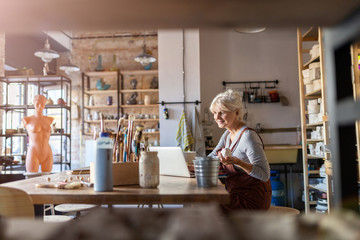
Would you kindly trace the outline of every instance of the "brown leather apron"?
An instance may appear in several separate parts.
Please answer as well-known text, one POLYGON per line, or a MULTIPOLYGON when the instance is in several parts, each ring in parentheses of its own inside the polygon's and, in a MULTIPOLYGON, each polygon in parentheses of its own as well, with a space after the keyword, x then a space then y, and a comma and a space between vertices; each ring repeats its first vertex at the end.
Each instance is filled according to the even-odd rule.
MULTIPOLYGON (((270 208, 272 191, 270 179, 265 182, 261 180, 255 178, 249 175, 245 172, 236 170, 232 164, 226 165, 222 164, 222 168, 227 174, 225 181, 225 185, 227 190, 230 194, 230 203, 221 205, 222 210, 227 214, 234 210, 239 210, 243 209, 250 210, 266 210, 270 208)), ((247 130, 254 130, 250 128, 245 128, 240 134, 236 142, 231 150, 232 153, 238 144, 241 138, 243 133, 247 130)), ((225 142, 227 138, 226 135, 225 142)))

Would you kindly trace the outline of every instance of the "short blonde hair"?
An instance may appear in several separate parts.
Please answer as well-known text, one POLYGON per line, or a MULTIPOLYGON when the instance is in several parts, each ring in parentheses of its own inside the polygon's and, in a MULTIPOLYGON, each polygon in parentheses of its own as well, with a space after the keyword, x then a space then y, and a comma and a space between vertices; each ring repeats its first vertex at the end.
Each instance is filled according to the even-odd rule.
POLYGON ((231 89, 229 89, 224 92, 218 94, 213 100, 210 106, 210 110, 213 114, 215 110, 215 108, 219 108, 222 111, 230 112, 234 112, 238 111, 239 112, 238 116, 240 121, 241 119, 242 121, 242 106, 243 108, 242 102, 242 98, 239 92, 235 91, 231 89))
POLYGON ((47 100, 45 96, 43 95, 36 95, 34 98, 34 103, 38 102, 38 101, 43 104, 45 105, 47 100))

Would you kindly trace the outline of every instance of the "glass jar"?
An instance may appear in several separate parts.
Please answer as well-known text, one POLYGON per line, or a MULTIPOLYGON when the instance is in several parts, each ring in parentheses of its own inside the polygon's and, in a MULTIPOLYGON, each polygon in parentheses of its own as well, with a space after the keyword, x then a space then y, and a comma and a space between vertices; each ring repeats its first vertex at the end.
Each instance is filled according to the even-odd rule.
POLYGON ((159 184, 159 160, 156 151, 141 151, 140 156, 141 154, 139 161, 139 183, 140 187, 147 188, 156 188, 159 184))

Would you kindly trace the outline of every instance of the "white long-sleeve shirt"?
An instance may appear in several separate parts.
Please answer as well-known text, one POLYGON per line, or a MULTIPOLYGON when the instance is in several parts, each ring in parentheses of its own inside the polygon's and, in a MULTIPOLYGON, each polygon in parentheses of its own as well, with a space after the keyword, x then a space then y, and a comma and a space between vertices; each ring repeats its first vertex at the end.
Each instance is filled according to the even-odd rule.
MULTIPOLYGON (((233 150, 232 155, 247 163, 253 164, 253 169, 249 175, 260 180, 265 181, 269 180, 270 176, 270 167, 264 151, 262 142, 256 132, 252 130, 245 130, 240 140, 237 145, 233 150)), ((230 135, 228 130, 225 131, 220 140, 218 144, 214 149, 208 156, 216 156, 216 152, 221 149, 225 147, 231 149, 236 143, 239 136, 243 130, 247 126, 243 126, 237 134, 234 139, 230 145, 230 135)), ((235 169, 239 171, 244 171, 238 165, 234 165, 235 169)))

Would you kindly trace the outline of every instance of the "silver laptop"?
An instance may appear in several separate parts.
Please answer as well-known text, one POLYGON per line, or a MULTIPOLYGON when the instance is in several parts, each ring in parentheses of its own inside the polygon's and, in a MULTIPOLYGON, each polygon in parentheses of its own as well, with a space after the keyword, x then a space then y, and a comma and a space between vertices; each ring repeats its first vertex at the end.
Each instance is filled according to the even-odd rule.
POLYGON ((152 151, 157 151, 158 153, 159 162, 160 170, 160 175, 178 176, 185 177, 195 177, 194 173, 189 171, 183 152, 181 148, 179 147, 150 147, 149 150, 152 151))

